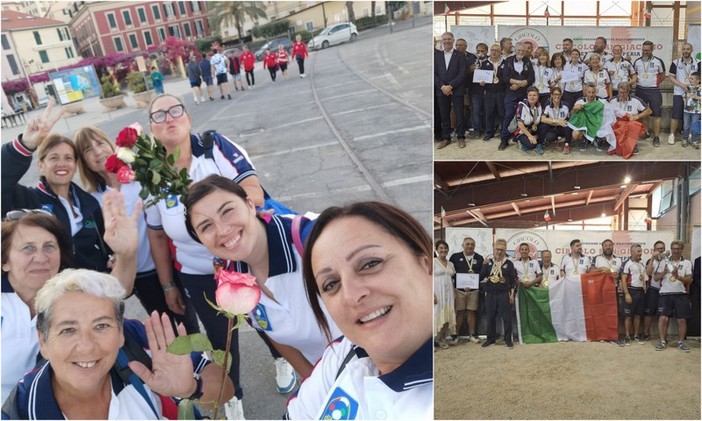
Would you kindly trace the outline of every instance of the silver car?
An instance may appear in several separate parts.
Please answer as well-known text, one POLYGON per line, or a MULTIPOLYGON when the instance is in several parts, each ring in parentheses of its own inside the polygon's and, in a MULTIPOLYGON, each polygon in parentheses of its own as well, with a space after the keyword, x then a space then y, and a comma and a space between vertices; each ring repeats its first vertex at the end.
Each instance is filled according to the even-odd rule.
POLYGON ((323 49, 333 45, 335 45, 350 41, 354 41, 358 36, 358 32, 355 25, 353 23, 345 22, 337 23, 326 27, 321 32, 308 42, 308 48, 314 50, 321 48, 323 49))

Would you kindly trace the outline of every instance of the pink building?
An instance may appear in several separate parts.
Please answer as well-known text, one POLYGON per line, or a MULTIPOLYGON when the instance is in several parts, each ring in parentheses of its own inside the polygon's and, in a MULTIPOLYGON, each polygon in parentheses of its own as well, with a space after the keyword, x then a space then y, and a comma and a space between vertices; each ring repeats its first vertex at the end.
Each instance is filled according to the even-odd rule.
POLYGON ((137 2, 108 1, 106 2, 82 2, 74 4, 73 16, 69 24, 77 47, 82 57, 105 55, 118 52, 134 52, 143 51, 154 45, 160 45, 168 35, 183 39, 192 40, 208 36, 209 32, 205 1, 184 1, 162 2, 151 1, 137 2))

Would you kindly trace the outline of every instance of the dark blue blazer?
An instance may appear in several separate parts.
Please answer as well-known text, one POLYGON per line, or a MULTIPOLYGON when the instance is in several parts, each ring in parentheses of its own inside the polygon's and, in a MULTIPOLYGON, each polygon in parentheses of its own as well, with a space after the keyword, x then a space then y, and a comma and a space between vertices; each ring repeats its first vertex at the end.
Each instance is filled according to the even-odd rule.
POLYGON ((445 63, 443 50, 435 50, 434 59, 434 76, 435 96, 444 96, 440 89, 444 85, 451 85, 453 89, 453 95, 460 96, 465 95, 465 91, 467 75, 467 60, 465 55, 459 52, 454 49, 447 69, 445 63))

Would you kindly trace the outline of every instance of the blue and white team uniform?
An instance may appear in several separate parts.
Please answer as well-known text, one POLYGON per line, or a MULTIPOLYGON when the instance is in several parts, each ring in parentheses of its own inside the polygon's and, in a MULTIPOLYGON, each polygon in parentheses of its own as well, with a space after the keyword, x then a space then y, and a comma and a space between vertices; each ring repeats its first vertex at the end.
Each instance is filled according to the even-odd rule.
POLYGON ((2 352, 2 392, 1 399, 3 404, 13 388, 24 375, 35 367, 39 353, 39 348, 36 323, 36 317, 31 317, 30 309, 13 289, 8 279, 7 274, 3 272, 2 277, 1 311, 2 311, 0 328, 2 352))
POLYGON ((537 276, 542 275, 541 267, 536 260, 531 259, 527 262, 521 259, 512 258, 512 262, 517 273, 518 280, 520 283, 526 281, 533 281, 537 276))
MULTIPOLYGON (((329 341, 318 325, 308 299, 303 278, 301 257, 294 243, 292 233, 294 215, 281 216, 273 214, 266 224, 266 232, 268 240, 269 262, 269 276, 265 283, 265 288, 273 294, 270 298, 263 290, 258 306, 248 315, 253 326, 263 332, 275 342, 293 347, 302 353, 312 365, 321 357, 329 341)), ((324 303, 319 302, 326 318, 332 338, 340 336, 341 332, 329 315, 324 303)), ((249 273, 250 269, 245 262, 231 262, 226 263, 227 269, 242 273, 249 273)), ((303 217, 300 227, 301 232, 306 232, 314 222, 303 217)))
POLYGON ((432 344, 430 339, 423 345, 406 361, 390 373, 381 374, 364 349, 354 344, 343 336, 329 346, 309 377, 303 381, 296 395, 288 401, 288 419, 397 419, 401 420, 412 419, 424 420, 433 418, 433 369, 432 344), (347 357, 351 358, 340 373, 343 363, 347 357))
POLYGON ((661 117, 662 99, 662 95, 659 88, 662 78, 665 73, 665 66, 663 62, 660 58, 653 56, 650 60, 645 60, 641 57, 637 58, 633 64, 634 69, 637 75, 636 96, 645 101, 652 110, 652 117, 661 117))
POLYGON ((596 268, 606 268, 617 277, 622 267, 622 259, 613 255, 611 259, 607 259, 604 255, 598 255, 593 262, 593 266, 596 268))
POLYGON ((621 118, 627 115, 631 116, 635 116, 646 110, 647 108, 643 101, 635 96, 630 96, 626 102, 621 102, 618 97, 614 97, 610 102, 616 117, 621 118))
POLYGON ((563 256, 560 266, 566 277, 568 276, 577 275, 583 274, 587 272, 591 265, 591 261, 589 257, 582 255, 577 259, 572 257, 569 253, 568 255, 563 256))
POLYGON ((603 67, 607 70, 610 75, 610 78, 612 82, 613 97, 615 97, 620 83, 624 82, 628 83, 635 72, 631 62, 622 58, 617 63, 613 59, 605 63, 603 67))
POLYGON ((661 282, 661 288, 659 293, 658 310, 658 315, 661 316, 674 317, 678 319, 684 319, 690 317, 692 313, 690 299, 685 286, 681 280, 673 277, 671 272, 676 268, 678 272, 678 277, 686 277, 692 275, 692 263, 688 260, 682 258, 676 261, 669 258, 664 260, 659 268, 658 272, 668 271, 664 276, 661 282))
POLYGON ((559 266, 552 263, 548 268, 544 268, 543 265, 541 267, 542 275, 542 279, 541 286, 548 288, 552 283, 561 279, 561 270, 559 266))

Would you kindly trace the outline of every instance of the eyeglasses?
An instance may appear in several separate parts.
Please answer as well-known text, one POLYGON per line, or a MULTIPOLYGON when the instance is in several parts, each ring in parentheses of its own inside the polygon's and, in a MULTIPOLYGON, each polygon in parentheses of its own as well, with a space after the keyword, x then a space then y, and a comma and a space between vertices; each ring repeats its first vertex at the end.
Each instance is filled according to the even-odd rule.
POLYGON ((45 215, 54 216, 51 212, 43 209, 18 209, 10 211, 6 214, 6 220, 11 221, 15 221, 20 219, 26 215, 33 214, 41 214, 45 215))
POLYGON ((150 114, 150 118, 153 123, 159 124, 165 122, 167 118, 167 114, 174 118, 178 118, 182 116, 185 112, 185 108, 183 104, 179 104, 175 105, 164 111, 162 110, 156 111, 150 114))

